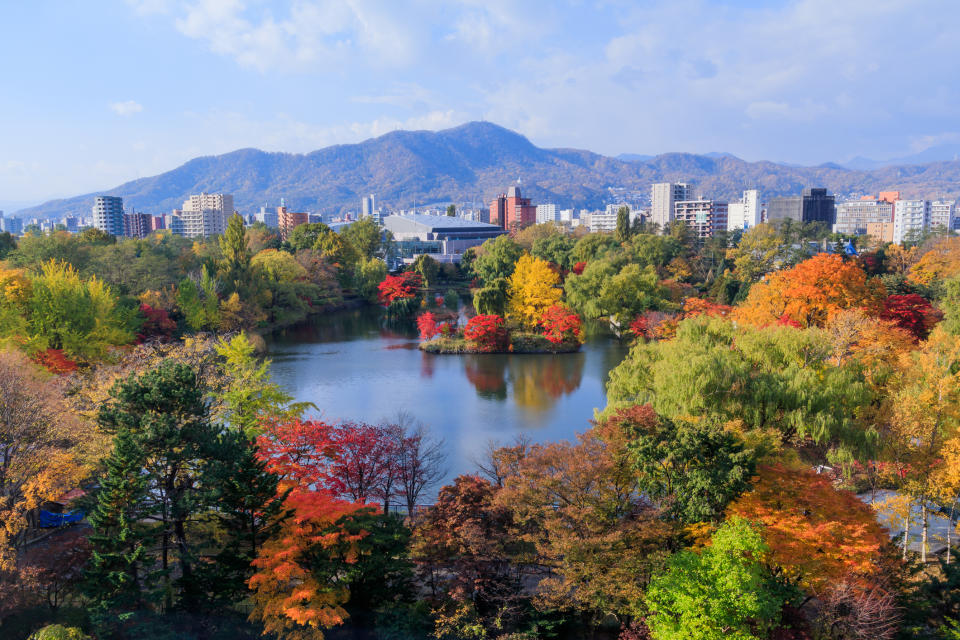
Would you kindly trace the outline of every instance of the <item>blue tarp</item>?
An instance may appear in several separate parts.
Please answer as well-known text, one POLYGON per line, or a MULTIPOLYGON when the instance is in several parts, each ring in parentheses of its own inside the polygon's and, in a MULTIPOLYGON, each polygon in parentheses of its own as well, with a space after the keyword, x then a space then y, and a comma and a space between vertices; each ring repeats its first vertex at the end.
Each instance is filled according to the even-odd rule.
POLYGON ((39 527, 44 528, 50 528, 62 526, 79 522, 83 519, 85 514, 81 511, 76 511, 59 514, 43 510, 41 510, 39 516, 39 527))

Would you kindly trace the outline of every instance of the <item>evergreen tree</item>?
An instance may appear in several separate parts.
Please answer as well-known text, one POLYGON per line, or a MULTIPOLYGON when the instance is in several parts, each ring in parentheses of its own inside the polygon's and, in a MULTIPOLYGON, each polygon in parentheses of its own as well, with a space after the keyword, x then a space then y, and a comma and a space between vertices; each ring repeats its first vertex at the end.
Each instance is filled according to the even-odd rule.
POLYGON ((180 604, 187 610, 193 610, 197 604, 192 595, 199 590, 193 585, 195 550, 188 536, 188 529, 209 504, 209 487, 203 476, 209 461, 215 453, 217 430, 210 422, 205 387, 191 368, 185 364, 167 361, 139 377, 132 376, 113 387, 113 401, 101 408, 98 419, 102 429, 119 434, 127 432, 132 442, 141 452, 141 476, 147 487, 138 503, 140 517, 158 523, 149 530, 154 539, 148 546, 160 550, 160 568, 146 579, 148 589, 158 587, 167 608, 173 607, 175 590, 181 590, 180 604), (173 561, 177 565, 179 577, 174 585, 173 561))
POLYGON ((631 229, 629 217, 629 207, 623 206, 617 210, 616 237, 617 241, 621 243, 627 242, 630 238, 631 234, 631 229))
POLYGON ((283 504, 286 494, 277 492, 278 477, 266 469, 267 463, 257 457, 257 446, 241 432, 231 431, 220 435, 216 447, 216 456, 208 468, 205 481, 211 488, 211 502, 218 507, 213 513, 226 536, 221 549, 210 562, 198 565, 197 594, 191 594, 195 599, 206 598, 210 604, 230 604, 241 600, 247 595, 247 581, 253 573, 251 565, 264 541, 274 534, 287 514, 283 504))
POLYGON ((141 516, 140 509, 145 496, 146 478, 141 473, 144 455, 129 431, 123 429, 114 437, 114 448, 106 463, 107 473, 96 496, 96 503, 87 519, 93 530, 89 537, 93 552, 86 571, 83 592, 92 601, 93 616, 98 625, 109 626, 117 621, 117 616, 142 607, 142 602, 139 582, 142 578, 142 565, 146 556, 145 535, 143 528, 139 524, 141 516))
POLYGON ((236 291, 245 285, 248 279, 252 256, 247 243, 246 232, 242 219, 239 215, 235 214, 230 217, 225 233, 219 240, 220 249, 223 255, 220 267, 221 279, 230 287, 231 291, 236 291))

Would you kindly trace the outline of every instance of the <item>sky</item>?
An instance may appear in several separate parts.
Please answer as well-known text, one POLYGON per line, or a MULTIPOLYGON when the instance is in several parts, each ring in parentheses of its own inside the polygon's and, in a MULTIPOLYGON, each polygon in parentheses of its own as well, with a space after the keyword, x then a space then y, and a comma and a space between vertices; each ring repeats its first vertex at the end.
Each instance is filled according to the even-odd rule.
POLYGON ((102 189, 173 168, 192 158, 251 146, 272 151, 307 152, 332 144, 358 142, 399 128, 437 130, 482 118, 520 132, 538 146, 586 148, 603 154, 724 151, 746 159, 812 164, 861 156, 880 159, 909 155, 937 145, 960 143, 960 4, 954 0, 543 0, 97 0, 86 2, 2 0, 0 22, 0 210, 102 189))

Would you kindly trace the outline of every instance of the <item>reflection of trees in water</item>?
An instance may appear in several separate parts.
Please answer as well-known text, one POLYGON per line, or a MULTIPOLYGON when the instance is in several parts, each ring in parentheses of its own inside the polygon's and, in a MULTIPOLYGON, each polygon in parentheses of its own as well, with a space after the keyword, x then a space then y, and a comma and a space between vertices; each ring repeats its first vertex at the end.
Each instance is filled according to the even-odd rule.
POLYGON ((569 394, 578 389, 582 381, 585 358, 585 354, 580 352, 570 354, 515 356, 511 359, 509 379, 513 387, 513 395, 518 406, 537 409, 546 409, 553 405, 559 397, 569 394))
POLYGON ((507 387, 505 377, 507 365, 507 357, 498 355, 466 355, 464 361, 464 369, 466 378, 475 388, 480 397, 504 401, 507 396, 507 387))
POLYGON ((422 357, 421 360, 421 378, 432 378, 434 373, 434 361, 435 355, 425 352, 421 352, 422 357))
POLYGON ((388 320, 381 307, 365 307, 360 309, 340 312, 315 317, 302 324, 287 328, 275 334, 274 339, 277 343, 319 343, 348 341, 371 336, 386 338, 411 339, 417 335, 414 323, 409 320, 388 320))

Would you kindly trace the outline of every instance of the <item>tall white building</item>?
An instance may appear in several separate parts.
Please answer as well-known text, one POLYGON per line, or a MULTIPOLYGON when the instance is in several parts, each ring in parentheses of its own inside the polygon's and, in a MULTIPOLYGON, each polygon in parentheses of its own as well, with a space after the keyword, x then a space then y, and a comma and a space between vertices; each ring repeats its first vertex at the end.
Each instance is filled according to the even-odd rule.
POLYGON ((567 223, 571 223, 575 218, 573 209, 564 209, 559 212, 559 221, 567 223))
POLYGON ((536 206, 536 223, 540 224, 548 222, 558 222, 560 219, 558 209, 556 204, 540 204, 536 206))
POLYGON ((898 200, 894 203, 893 228, 893 243, 900 244, 919 235, 925 229, 930 217, 930 202, 925 200, 898 200))
POLYGON ((369 216, 374 214, 375 208, 375 194, 370 194, 369 196, 365 196, 361 198, 361 212, 362 216, 369 216))
POLYGON ((610 232, 616 230, 617 218, 616 212, 611 212, 607 211, 594 211, 585 215, 581 213, 581 224, 586 225, 590 232, 610 232))
POLYGON ((930 216, 928 226, 932 228, 941 227, 948 230, 957 230, 960 226, 960 219, 957 218, 956 211, 956 202, 952 201, 939 200, 930 203, 930 216))
POLYGON ((100 230, 116 237, 120 237, 124 236, 124 220, 123 201, 121 197, 105 196, 97 196, 92 209, 93 225, 100 230))
POLYGON ((728 231, 741 229, 745 230, 753 227, 761 223, 760 195, 758 190, 746 190, 739 201, 731 202, 728 204, 727 227, 728 231))
POLYGON ((180 216, 183 223, 183 235, 190 237, 209 237, 223 234, 226 229, 228 219, 234 212, 233 195, 220 193, 216 194, 202 193, 198 195, 191 195, 189 199, 185 201, 180 216))
POLYGON ((663 229, 675 219, 675 202, 693 200, 693 189, 691 184, 685 183, 654 183, 651 188, 651 221, 663 229))

